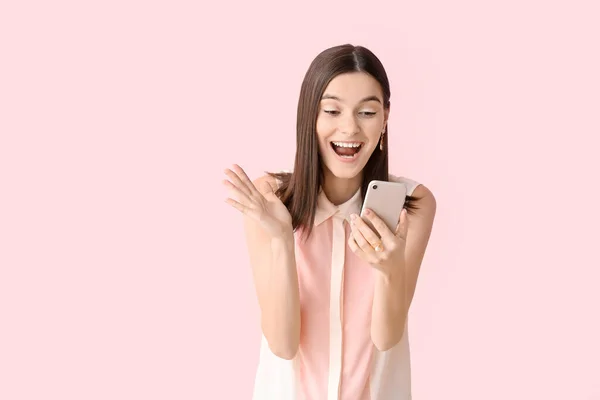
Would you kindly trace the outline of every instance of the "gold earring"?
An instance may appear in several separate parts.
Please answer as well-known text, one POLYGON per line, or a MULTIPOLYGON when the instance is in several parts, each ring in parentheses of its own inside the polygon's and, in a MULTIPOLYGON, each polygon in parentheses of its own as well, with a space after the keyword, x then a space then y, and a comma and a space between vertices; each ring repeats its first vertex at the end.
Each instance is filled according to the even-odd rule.
POLYGON ((384 137, 384 133, 383 131, 381 136, 380 143, 380 150, 383 151, 383 143, 384 137))

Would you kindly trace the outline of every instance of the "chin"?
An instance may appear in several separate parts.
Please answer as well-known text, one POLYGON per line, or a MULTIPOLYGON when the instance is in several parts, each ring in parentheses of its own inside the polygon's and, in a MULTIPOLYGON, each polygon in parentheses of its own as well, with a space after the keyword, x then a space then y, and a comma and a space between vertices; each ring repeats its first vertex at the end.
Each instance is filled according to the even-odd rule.
POLYGON ((337 163, 334 161, 333 163, 329 163, 326 167, 334 177, 341 179, 352 179, 357 177, 363 170, 364 166, 352 166, 354 167, 347 166, 331 165, 337 163))

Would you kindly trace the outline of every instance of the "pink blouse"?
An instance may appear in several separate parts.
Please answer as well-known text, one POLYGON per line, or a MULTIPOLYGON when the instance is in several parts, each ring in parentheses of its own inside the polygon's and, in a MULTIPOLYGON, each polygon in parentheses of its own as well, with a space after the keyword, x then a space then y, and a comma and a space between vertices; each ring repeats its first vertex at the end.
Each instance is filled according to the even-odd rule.
MULTIPOLYGON (((384 352, 378 351, 372 343, 370 335, 371 311, 374 288, 375 270, 352 252, 347 244, 350 232, 349 215, 360 212, 362 200, 359 189, 350 200, 338 206, 331 203, 322 191, 319 195, 314 229, 306 242, 300 239, 301 232, 296 232, 296 258, 300 292, 301 316, 301 333, 299 350, 294 360, 285 360, 273 355, 263 335, 253 399, 258 400, 410 400, 410 361, 407 326, 402 340, 391 349, 384 352)), ((390 180, 404 183, 407 187, 407 194, 412 194, 418 183, 407 178, 390 175, 390 180)))

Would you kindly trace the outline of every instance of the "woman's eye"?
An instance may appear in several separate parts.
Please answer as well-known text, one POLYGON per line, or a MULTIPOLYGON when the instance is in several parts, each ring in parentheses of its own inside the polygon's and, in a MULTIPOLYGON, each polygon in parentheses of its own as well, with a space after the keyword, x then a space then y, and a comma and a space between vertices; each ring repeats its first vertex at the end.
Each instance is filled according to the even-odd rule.
MULTIPOLYGON (((363 111, 358 113, 361 115, 367 117, 371 117, 377 114, 376 112, 367 111, 363 111)), ((339 111, 335 110, 329 110, 325 109, 324 112, 330 115, 339 115, 340 113, 339 111)))

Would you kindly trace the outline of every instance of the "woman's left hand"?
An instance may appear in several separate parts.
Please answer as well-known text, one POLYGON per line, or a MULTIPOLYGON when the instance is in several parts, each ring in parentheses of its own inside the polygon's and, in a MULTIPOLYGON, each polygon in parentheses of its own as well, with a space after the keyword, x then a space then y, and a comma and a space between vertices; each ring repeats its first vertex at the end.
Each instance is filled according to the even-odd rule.
POLYGON ((351 216, 351 232, 348 243, 352 251, 375 268, 382 272, 388 278, 396 272, 401 272, 405 267, 405 260, 406 240, 408 232, 408 220, 406 208, 401 213, 399 222, 394 233, 392 232, 383 221, 371 210, 366 210, 365 216, 371 223, 379 234, 380 238, 377 235, 365 222, 361 217, 355 214, 351 216))

